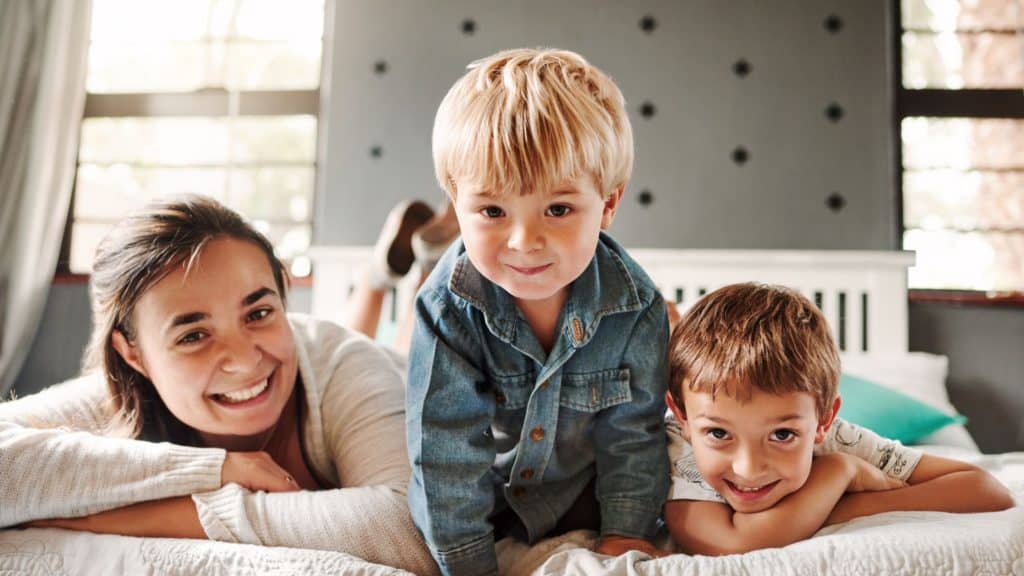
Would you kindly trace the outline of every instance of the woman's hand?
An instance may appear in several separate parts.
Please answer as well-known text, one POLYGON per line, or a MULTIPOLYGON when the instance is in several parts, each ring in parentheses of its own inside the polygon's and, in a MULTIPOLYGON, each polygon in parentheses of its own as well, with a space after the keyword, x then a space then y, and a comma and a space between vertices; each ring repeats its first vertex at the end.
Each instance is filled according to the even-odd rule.
POLYGON ((228 452, 223 463, 221 485, 235 483, 251 491, 281 492, 301 490, 299 485, 289 473, 275 462, 267 452, 228 452))

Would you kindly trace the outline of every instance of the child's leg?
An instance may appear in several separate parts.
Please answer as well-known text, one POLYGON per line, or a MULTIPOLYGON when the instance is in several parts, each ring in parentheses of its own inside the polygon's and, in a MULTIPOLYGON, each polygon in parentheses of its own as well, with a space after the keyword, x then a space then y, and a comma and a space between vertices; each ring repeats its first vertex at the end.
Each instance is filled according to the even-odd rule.
POLYGON ((346 327, 363 334, 372 339, 376 337, 385 295, 391 288, 378 288, 373 285, 368 276, 364 276, 350 296, 346 304, 345 323, 346 327))
POLYGON ((345 326, 375 339, 385 296, 411 268, 414 261, 412 246, 412 234, 433 218, 434 212, 426 203, 416 200, 407 200, 398 204, 390 211, 375 245, 369 269, 356 286, 346 305, 345 326))

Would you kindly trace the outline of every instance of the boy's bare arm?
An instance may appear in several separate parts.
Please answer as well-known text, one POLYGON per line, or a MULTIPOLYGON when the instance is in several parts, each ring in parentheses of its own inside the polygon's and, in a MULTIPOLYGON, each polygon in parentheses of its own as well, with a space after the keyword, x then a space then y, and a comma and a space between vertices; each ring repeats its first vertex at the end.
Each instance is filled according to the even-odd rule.
POLYGON ((803 487, 784 498, 770 508, 756 513, 738 513, 725 503, 702 501, 674 500, 665 504, 665 520, 674 540, 687 554, 720 555, 746 552, 763 548, 780 547, 808 538, 820 529, 836 504, 847 490, 885 490, 900 484, 869 463, 848 454, 832 453, 815 458, 809 477, 803 487))
POLYGON ((983 512, 1002 510, 1014 506, 1013 499, 1006 487, 986 471, 967 463, 925 454, 908 480, 908 487, 886 492, 848 494, 841 499, 826 521, 826 525, 844 522, 857 517, 891 511, 908 511, 983 512))

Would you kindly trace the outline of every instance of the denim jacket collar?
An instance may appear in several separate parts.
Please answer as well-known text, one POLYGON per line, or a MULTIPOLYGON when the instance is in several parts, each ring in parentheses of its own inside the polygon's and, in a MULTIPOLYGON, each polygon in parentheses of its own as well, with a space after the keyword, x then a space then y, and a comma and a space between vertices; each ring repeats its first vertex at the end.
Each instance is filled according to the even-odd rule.
MULTIPOLYGON (((631 275, 624 261, 607 244, 615 242, 602 232, 593 258, 588 266, 570 286, 570 293, 561 313, 563 337, 576 348, 584 347, 596 333, 600 320, 607 315, 640 310, 644 305, 631 275)), ((521 317, 513 298, 505 290, 483 277, 471 263, 461 245, 449 281, 450 291, 481 311, 489 332, 507 343, 515 342, 521 317)))

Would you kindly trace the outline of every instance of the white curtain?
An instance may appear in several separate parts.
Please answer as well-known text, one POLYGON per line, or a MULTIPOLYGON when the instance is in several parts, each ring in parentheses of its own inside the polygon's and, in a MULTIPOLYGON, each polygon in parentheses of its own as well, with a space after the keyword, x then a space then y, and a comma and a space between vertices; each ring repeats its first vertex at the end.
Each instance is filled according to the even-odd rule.
POLYGON ((11 389, 32 343, 39 324, 58 257, 74 178, 79 129, 85 100, 85 76, 92 7, 92 0, 0 0, 0 394, 5 395, 11 389))

